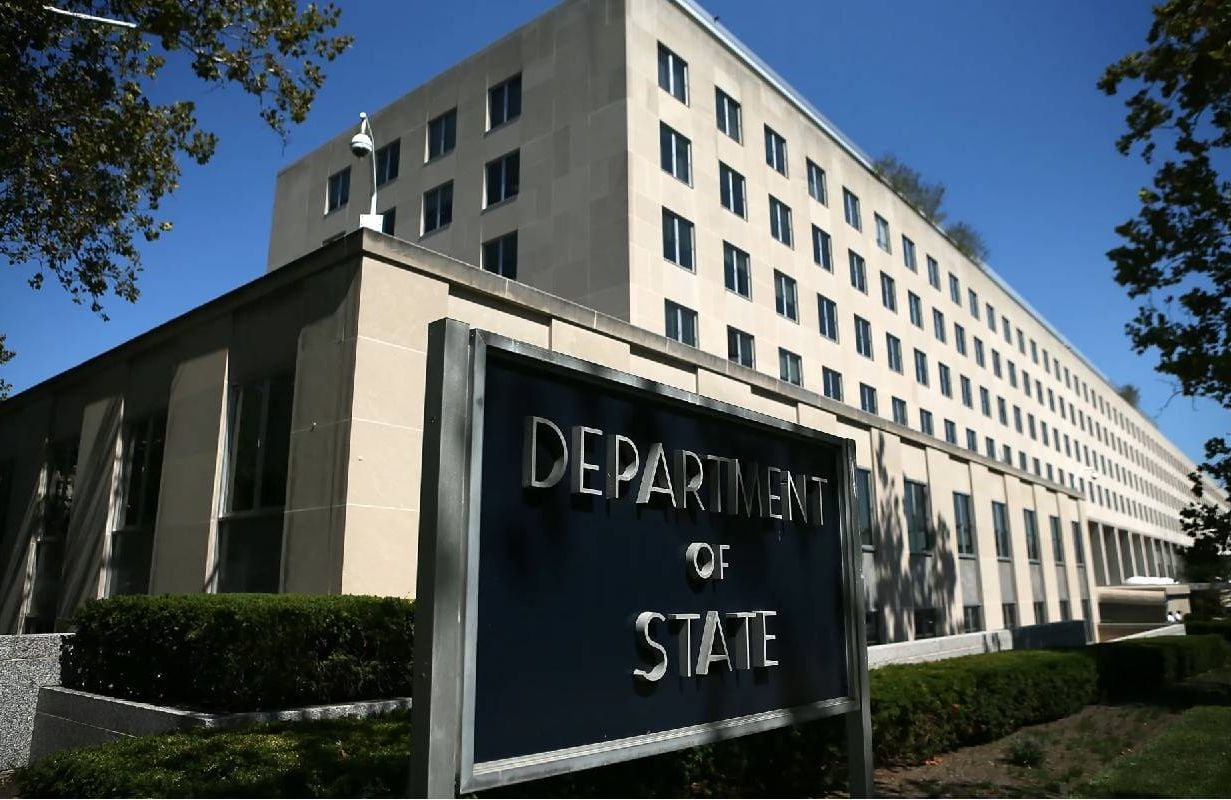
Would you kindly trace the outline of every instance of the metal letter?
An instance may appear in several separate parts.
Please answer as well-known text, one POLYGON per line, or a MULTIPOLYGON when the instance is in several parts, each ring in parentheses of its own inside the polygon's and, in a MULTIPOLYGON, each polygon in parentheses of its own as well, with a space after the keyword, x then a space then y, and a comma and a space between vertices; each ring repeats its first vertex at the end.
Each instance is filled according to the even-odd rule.
POLYGON ((777 611, 756 611, 754 622, 754 633, 759 643, 753 653, 753 665, 757 667, 768 667, 777 666, 779 662, 768 657, 768 642, 776 640, 777 636, 768 633, 768 618, 777 615, 777 611))
POLYGON ((706 454, 704 458, 706 462, 706 467, 709 471, 710 499, 710 510, 715 513, 722 513, 724 509, 723 502, 723 486, 721 465, 729 460, 727 458, 706 454))
POLYGON ((678 450, 673 453, 675 471, 674 480, 676 507, 686 510, 688 494, 692 494, 700 511, 706 509, 700 496, 699 492, 704 476, 703 464, 697 454, 688 450, 678 450), (689 474, 689 461, 696 465, 696 474, 689 474))
POLYGON ((696 675, 704 675, 708 674, 710 664, 716 662, 723 662, 730 671, 732 667, 726 646, 725 635, 717 611, 709 610, 706 615, 701 642, 699 647, 696 668, 696 675), (716 643, 721 643, 721 654, 716 655, 714 651, 716 643))
POLYGON ((817 527, 823 527, 823 502, 822 498, 823 488, 828 482, 827 479, 814 476, 808 476, 807 481, 808 488, 805 493, 812 510, 809 516, 817 527), (815 489, 812 488, 815 483, 815 489))
POLYGON ((691 624, 693 620, 697 620, 701 618, 699 614, 691 613, 674 613, 667 616, 672 621, 678 621, 683 623, 678 637, 679 649, 680 673, 682 677, 692 677, 691 644, 691 624))
POLYGON ((780 519, 784 518, 782 513, 775 513, 774 508, 774 501, 779 501, 782 499, 780 495, 774 493, 775 484, 779 484, 778 488, 781 488, 781 478, 775 481, 774 474, 781 475, 784 471, 776 467, 768 466, 765 470, 766 514, 769 518, 780 519))
POLYGON ((686 556, 691 572, 694 576, 703 580, 710 578, 714 572, 716 563, 714 551, 708 543, 702 542, 693 542, 686 548, 686 556), (698 559, 702 552, 708 553, 708 560, 703 565, 698 559))
POLYGON ((666 495, 675 507, 676 503, 669 470, 661 442, 654 442, 647 453, 646 465, 642 477, 636 503, 641 504, 648 503, 652 493, 660 493, 666 495), (660 469, 665 483, 665 487, 658 485, 657 479, 660 469))
POLYGON ((783 486, 782 490, 785 501, 785 516, 788 521, 795 521, 794 510, 798 510, 800 521, 806 524, 808 520, 808 514, 805 499, 800 492, 806 495, 806 475, 802 473, 797 478, 788 470, 783 470, 782 475, 783 486))
POLYGON ((741 467, 738 459, 730 459, 730 468, 728 472, 728 496, 730 500, 728 514, 738 515, 742 513, 750 517, 762 517, 761 485, 758 478, 759 466, 755 463, 751 465, 752 481, 744 481, 741 467), (756 503, 756 514, 752 512, 753 499, 756 503), (750 496, 745 489, 750 487, 753 492, 750 496), (741 513, 741 505, 745 511, 741 513))
POLYGON ((751 638, 750 633, 751 621, 757 616, 757 612, 733 612, 727 614, 728 619, 735 619, 735 640, 733 656, 736 669, 743 670, 751 669, 752 664, 751 638))
POLYGON ((661 679, 667 670, 668 658, 666 648, 650 636, 650 625, 655 621, 665 621, 665 617, 660 613, 649 611, 645 611, 638 615, 636 622, 636 629, 641 645, 655 651, 659 654, 657 663, 648 671, 637 668, 632 672, 635 676, 648 682, 655 682, 661 679))
POLYGON ((620 434, 607 434, 606 439, 606 457, 607 461, 606 478, 606 497, 610 499, 618 499, 620 491, 620 484, 631 481, 635 476, 640 466, 639 453, 635 444, 631 439, 620 434), (632 460, 621 466, 620 451, 623 445, 627 445, 632 451, 632 460))
POLYGON ((717 564, 718 579, 723 579, 725 575, 725 569, 730 565, 725 559, 726 550, 732 549, 730 545, 723 544, 719 546, 717 564))
POLYGON ((522 488, 549 488, 557 484, 565 472, 568 460, 568 447, 562 431, 552 421, 536 416, 526 416, 524 422, 522 488), (537 475, 538 432, 541 426, 545 426, 553 432, 559 443, 559 454, 553 464, 547 477, 539 481, 537 475))
POLYGON ((603 489, 589 488, 585 485, 585 473, 591 471, 599 471, 599 464, 586 463, 585 436, 590 435, 602 436, 601 430, 584 426, 573 426, 571 430, 573 457, 571 473, 570 488, 572 493, 588 494, 602 496, 603 489))

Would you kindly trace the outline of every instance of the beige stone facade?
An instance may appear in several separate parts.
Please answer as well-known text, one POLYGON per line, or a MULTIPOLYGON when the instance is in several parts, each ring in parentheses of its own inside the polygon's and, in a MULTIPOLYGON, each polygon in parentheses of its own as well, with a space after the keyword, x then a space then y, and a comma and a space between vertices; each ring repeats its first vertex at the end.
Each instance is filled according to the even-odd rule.
POLYGON ((354 160, 347 146, 353 127, 279 174, 266 276, 3 404, 0 413, 0 632, 53 629, 84 600, 125 591, 192 592, 242 589, 411 595, 414 587, 427 324, 444 317, 855 440, 873 512, 864 560, 873 641, 1097 616, 1094 587, 1139 575, 1174 575, 1190 462, 989 268, 971 261, 873 174, 859 151, 703 12, 686 0, 569 0, 372 116, 378 147, 399 143, 399 170, 379 188, 378 211, 392 212, 392 236, 354 232, 370 192, 370 162, 354 160), (490 204, 488 164, 517 152, 521 177, 517 193, 490 204), (490 273, 483 244, 516 231, 516 281, 490 273), (520 114, 492 127, 491 90, 520 75, 520 114), (691 224, 691 259, 666 257, 664 211, 691 224), (686 181, 663 170, 663 125, 688 140, 686 181), (665 336, 668 302, 695 312, 696 346, 665 336), (425 234, 427 194, 452 181, 450 221, 425 234), (743 177, 744 213, 723 207, 720 164, 743 177), (751 335, 756 360, 750 369, 728 359, 730 328, 751 335), (456 111, 453 146, 431 158, 432 121, 456 111), (739 138, 716 126, 718 91, 739 104, 739 138), (748 253, 748 282, 730 289, 725 252, 748 253), (670 67, 686 62, 686 92, 658 76, 664 51, 670 67), (790 241, 770 224, 771 198, 790 210, 790 241), (799 386, 782 379, 780 349, 800 357, 799 386), (767 128, 783 138, 784 169, 775 170, 766 147, 767 128), (827 234, 829 265, 814 259, 813 229, 827 234), (853 286, 849 252, 863 258, 866 287, 853 286), (847 221, 845 193, 859 199, 860 226, 847 221), (889 362, 888 336, 900 341, 901 366, 889 362), (893 304, 882 295, 881 273, 894 281, 893 304), (833 328, 821 318, 823 299, 833 303, 833 328), (348 167, 348 196, 333 194, 348 167))

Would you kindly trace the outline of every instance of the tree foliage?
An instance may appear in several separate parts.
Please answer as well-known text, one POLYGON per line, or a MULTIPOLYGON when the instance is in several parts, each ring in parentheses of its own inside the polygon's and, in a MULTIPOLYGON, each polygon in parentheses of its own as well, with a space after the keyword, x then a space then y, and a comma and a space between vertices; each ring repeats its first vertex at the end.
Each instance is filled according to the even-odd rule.
POLYGON ((137 299, 141 241, 153 241, 172 226, 158 215, 160 200, 179 186, 181 154, 204 165, 214 153, 217 137, 199 126, 193 102, 185 100, 156 104, 146 92, 170 58, 184 58, 197 78, 211 85, 236 85, 256 99, 261 117, 279 136, 304 119, 325 77, 322 65, 348 48, 352 37, 330 35, 340 16, 334 5, 297 9, 293 0, 60 0, 57 8, 136 23, 134 29, 91 21, 45 10, 45 0, 0 0, 0 115, 5 132, 0 138, 0 256, 16 267, 29 270, 31 287, 40 288, 48 275, 104 318, 103 297, 109 293, 130 301, 137 299))
MULTIPOLYGON (((1231 181, 1223 172, 1231 155, 1231 3, 1227 0, 1169 0, 1157 6, 1145 49, 1130 54, 1108 67, 1098 84, 1110 96, 1126 90, 1127 130, 1116 142, 1120 152, 1127 155, 1138 149, 1144 161, 1157 167, 1150 187, 1141 189, 1139 214, 1115 229, 1123 242, 1109 252, 1117 280, 1141 306, 1126 327, 1136 352, 1157 351, 1159 372, 1175 377, 1184 396, 1205 396, 1231 409, 1231 181)), ((1205 501, 1202 475, 1192 475, 1196 503, 1182 515, 1186 531, 1215 544, 1212 552, 1231 546, 1231 514, 1205 501)), ((1200 473, 1224 488, 1231 488, 1231 448, 1226 435, 1208 440, 1200 473)))
MULTIPOLYGON (((942 206, 947 187, 942 183, 927 183, 919 171, 908 165, 890 152, 878 158, 873 165, 877 173, 900 195, 917 210, 937 226, 942 226, 948 215, 942 206)), ((981 235, 970 223, 958 222, 942 228, 958 250, 973 260, 984 261, 989 257, 989 248, 981 235)))
POLYGON ((1139 406, 1140 398, 1140 392, 1137 386, 1130 384, 1124 384, 1116 389, 1117 395, 1130 405, 1136 408, 1139 406))
MULTIPOLYGON (((0 333, 0 366, 13 359, 14 353, 6 348, 6 335, 0 333)), ((0 377, 0 400, 6 399, 11 391, 12 385, 0 377)))

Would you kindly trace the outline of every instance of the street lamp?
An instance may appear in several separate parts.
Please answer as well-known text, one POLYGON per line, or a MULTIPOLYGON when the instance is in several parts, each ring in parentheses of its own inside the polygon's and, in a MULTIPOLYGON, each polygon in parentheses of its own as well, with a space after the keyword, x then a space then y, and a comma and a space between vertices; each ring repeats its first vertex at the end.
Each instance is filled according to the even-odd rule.
POLYGON ((368 116, 365 112, 359 112, 360 124, 358 132, 352 137, 350 144, 351 153, 360 159, 370 155, 372 164, 372 183, 369 213, 360 215, 359 224, 360 228, 366 228, 379 232, 383 232, 383 215, 377 214, 377 168, 374 143, 374 134, 368 116))

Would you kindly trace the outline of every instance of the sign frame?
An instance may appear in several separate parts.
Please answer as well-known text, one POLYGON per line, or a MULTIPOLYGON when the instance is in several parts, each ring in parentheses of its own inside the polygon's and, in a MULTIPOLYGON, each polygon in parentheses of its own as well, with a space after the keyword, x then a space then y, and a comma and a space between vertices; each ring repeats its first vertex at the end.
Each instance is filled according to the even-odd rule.
POLYGON ((840 714, 845 715, 852 796, 870 796, 873 789, 861 546, 856 535, 854 504, 855 442, 483 330, 449 318, 429 324, 424 423, 412 719, 411 796, 452 796, 653 755, 840 714), (474 762, 474 733, 478 580, 485 378, 488 353, 492 350, 569 378, 646 396, 699 413, 728 418, 840 449, 839 478, 842 595, 848 696, 684 727, 478 764, 474 762))

